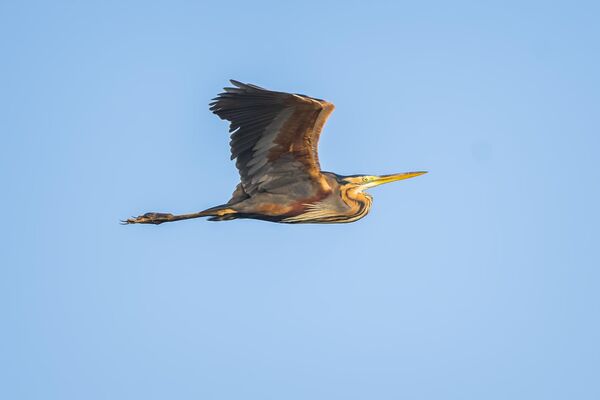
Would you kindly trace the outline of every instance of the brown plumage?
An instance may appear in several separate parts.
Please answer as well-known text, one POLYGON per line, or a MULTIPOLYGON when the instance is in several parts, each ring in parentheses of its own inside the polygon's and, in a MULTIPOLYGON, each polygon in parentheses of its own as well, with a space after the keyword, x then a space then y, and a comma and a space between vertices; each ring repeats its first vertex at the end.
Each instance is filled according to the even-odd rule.
POLYGON ((334 105, 324 100, 313 98, 303 95, 272 91, 253 85, 230 80, 235 87, 227 87, 210 104, 210 110, 222 119, 230 121, 231 147, 231 159, 235 159, 241 180, 228 203, 195 213, 179 215, 160 213, 149 213, 122 221, 127 224, 155 224, 199 217, 208 217, 213 221, 249 218, 286 223, 329 223, 352 222, 364 217, 368 212, 373 200, 364 190, 380 184, 421 175, 423 171, 381 176, 361 175, 344 176, 321 171, 318 156, 318 141, 325 122, 334 109, 334 105))

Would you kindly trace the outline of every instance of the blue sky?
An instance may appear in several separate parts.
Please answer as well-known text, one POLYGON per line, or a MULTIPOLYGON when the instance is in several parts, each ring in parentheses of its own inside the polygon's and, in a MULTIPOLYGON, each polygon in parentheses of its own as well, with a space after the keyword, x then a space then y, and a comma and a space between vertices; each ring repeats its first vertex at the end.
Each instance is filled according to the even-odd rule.
POLYGON ((263 2, 5 2, 0 3, 0 114, 3 229, 0 277, 0 398, 13 399, 600 399, 598 207, 599 203, 600 9, 595 2, 263 2), (344 174, 378 174, 429 169, 428 175, 371 190, 375 200, 370 215, 355 224, 290 226, 254 221, 215 223, 198 220, 155 226, 119 226, 118 219, 148 211, 191 212, 226 202, 237 182, 237 172, 229 159, 227 125, 209 112, 207 104, 231 78, 326 99, 337 105, 323 133, 320 149, 322 168, 344 174))

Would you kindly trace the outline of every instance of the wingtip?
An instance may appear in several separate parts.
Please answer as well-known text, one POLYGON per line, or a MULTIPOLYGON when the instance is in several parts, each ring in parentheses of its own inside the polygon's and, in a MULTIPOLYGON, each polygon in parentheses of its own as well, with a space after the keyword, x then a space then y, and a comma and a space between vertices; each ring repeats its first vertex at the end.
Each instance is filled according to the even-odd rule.
POLYGON ((249 83, 245 83, 238 81, 234 79, 230 79, 229 82, 237 88, 244 90, 253 90, 266 91, 270 91, 260 86, 249 83))

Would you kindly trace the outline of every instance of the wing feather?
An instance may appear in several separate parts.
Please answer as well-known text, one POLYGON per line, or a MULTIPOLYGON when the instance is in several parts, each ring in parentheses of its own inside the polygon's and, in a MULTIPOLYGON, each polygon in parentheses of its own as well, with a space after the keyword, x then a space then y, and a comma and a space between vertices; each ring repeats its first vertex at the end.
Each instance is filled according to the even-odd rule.
POLYGON ((236 165, 239 171, 244 192, 250 195, 258 191, 267 191, 283 184, 289 184, 292 176, 298 181, 305 180, 318 190, 328 190, 328 186, 320 171, 318 156, 318 142, 321 131, 334 106, 328 102, 303 95, 272 91, 253 85, 230 80, 235 87, 226 87, 210 104, 210 110, 221 118, 230 122, 230 135, 231 158, 236 160, 236 165))

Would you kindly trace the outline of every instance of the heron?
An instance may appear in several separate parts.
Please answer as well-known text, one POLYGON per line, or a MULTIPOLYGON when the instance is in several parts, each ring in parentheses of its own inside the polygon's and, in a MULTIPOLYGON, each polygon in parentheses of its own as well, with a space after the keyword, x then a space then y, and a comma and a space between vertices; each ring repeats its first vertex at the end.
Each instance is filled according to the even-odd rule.
POLYGON ((220 118, 229 122, 231 158, 239 171, 240 181, 228 202, 199 212, 177 215, 167 213, 151 212, 121 221, 125 224, 159 224, 208 216, 209 221, 227 221, 237 219, 252 219, 289 224, 306 223, 350 223, 365 217, 371 208, 372 198, 366 190, 383 184, 415 177, 426 173, 427 171, 408 172, 384 175, 341 175, 321 170, 318 155, 318 143, 321 132, 335 106, 330 102, 300 94, 273 91, 251 84, 230 80, 233 87, 227 87, 209 104, 210 110, 220 118))

